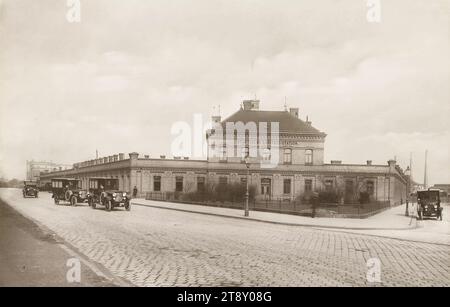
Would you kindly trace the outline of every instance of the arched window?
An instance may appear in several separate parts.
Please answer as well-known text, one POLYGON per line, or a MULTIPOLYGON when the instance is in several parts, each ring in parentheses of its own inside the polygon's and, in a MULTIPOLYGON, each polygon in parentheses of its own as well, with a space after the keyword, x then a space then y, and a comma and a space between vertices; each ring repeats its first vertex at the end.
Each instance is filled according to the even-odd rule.
POLYGON ((313 163, 313 151, 311 149, 307 149, 305 152, 305 164, 308 165, 312 165, 313 163))
POLYGON ((292 149, 288 148, 284 149, 284 151, 283 160, 284 164, 291 164, 292 162, 292 149))

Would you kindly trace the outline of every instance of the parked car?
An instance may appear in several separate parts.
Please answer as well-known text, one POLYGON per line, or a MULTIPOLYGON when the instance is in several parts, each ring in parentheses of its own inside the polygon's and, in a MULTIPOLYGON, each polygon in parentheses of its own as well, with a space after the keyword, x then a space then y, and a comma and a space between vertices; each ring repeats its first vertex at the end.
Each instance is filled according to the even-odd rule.
POLYGON ((119 179, 98 177, 96 178, 89 178, 89 194, 88 203, 91 208, 95 209, 98 204, 104 206, 107 211, 110 211, 117 207, 124 207, 128 212, 131 208, 130 197, 129 193, 125 191, 121 191, 119 188, 119 179))
POLYGON ((33 197, 38 198, 39 191, 38 187, 38 183, 35 181, 24 181, 23 194, 23 196, 24 198, 29 197, 33 197))
POLYGON ((69 202, 73 207, 78 203, 82 203, 88 200, 88 191, 81 189, 81 182, 79 179, 71 178, 55 178, 51 180, 51 187, 53 195, 52 196, 56 205, 59 205, 61 201, 69 202))
POLYGON ((427 190, 417 191, 417 204, 418 216, 421 221, 425 217, 434 217, 442 221, 442 213, 443 209, 441 206, 440 195, 440 191, 436 189, 429 189, 427 190))

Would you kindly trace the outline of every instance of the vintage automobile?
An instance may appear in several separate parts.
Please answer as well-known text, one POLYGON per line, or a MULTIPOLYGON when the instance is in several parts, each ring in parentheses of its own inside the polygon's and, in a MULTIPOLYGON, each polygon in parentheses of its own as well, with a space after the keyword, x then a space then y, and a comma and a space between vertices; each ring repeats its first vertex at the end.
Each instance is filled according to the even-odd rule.
POLYGON ((88 203, 91 208, 95 209, 98 204, 104 206, 107 211, 111 211, 116 207, 124 207, 128 211, 131 209, 130 196, 128 192, 122 191, 119 190, 119 183, 118 179, 110 178, 97 177, 95 178, 89 178, 89 194, 88 203))
POLYGON ((39 191, 38 187, 38 183, 35 181, 24 181, 23 196, 24 198, 29 197, 33 197, 38 198, 39 191))
POLYGON ((74 206, 78 203, 82 203, 88 200, 88 191, 81 189, 81 182, 79 179, 71 178, 55 178, 51 180, 51 190, 53 194, 52 197, 56 205, 59 205, 61 201, 64 201, 70 203, 70 205, 74 206))
POLYGON ((425 217, 434 217, 442 221, 442 213, 443 209, 441 206, 440 195, 440 191, 436 189, 430 189, 426 190, 417 191, 417 209, 418 217, 421 221, 425 217))

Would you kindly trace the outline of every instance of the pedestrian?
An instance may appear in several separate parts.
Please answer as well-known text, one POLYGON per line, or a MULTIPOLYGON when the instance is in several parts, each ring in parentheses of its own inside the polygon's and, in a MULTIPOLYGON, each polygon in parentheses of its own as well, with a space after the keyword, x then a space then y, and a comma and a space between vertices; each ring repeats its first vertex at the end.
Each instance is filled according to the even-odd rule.
POLYGON ((138 190, 136 186, 134 186, 133 193, 133 198, 136 198, 137 196, 138 190))
POLYGON ((316 210, 319 200, 319 198, 318 193, 314 192, 313 192, 311 197, 312 211, 311 217, 314 218, 315 218, 316 214, 316 210))

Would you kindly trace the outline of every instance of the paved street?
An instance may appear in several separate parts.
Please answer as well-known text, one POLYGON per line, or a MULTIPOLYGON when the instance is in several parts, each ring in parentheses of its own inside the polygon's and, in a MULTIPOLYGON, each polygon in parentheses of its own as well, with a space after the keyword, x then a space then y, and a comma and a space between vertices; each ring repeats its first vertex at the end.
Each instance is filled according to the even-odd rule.
POLYGON ((162 209, 134 206, 130 212, 119 210, 107 212, 102 209, 92 210, 85 204, 75 207, 54 205, 49 193, 42 192, 39 199, 23 199, 20 190, 1 189, 0 197, 20 212, 46 226, 94 262, 101 264, 115 275, 121 277, 138 286, 336 286, 450 286, 450 245, 425 243, 352 233, 293 226, 278 225, 162 209), (368 283, 366 277, 367 268, 366 263, 369 258, 379 258, 381 262, 381 283, 368 283))

